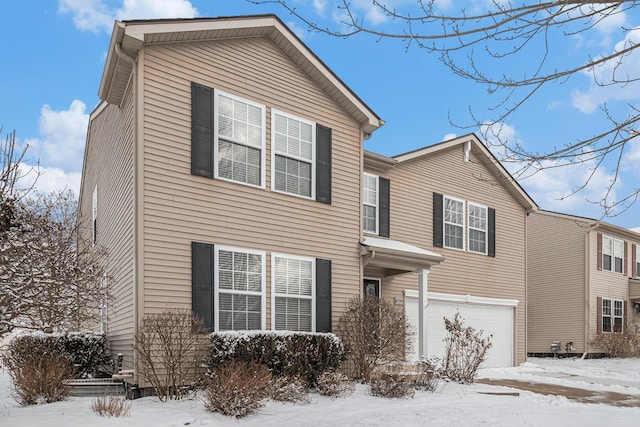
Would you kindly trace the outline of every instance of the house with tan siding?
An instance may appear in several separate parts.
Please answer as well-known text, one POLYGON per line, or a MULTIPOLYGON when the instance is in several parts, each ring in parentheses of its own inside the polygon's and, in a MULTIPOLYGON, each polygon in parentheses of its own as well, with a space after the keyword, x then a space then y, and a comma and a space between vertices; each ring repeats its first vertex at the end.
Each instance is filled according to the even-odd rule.
POLYGON ((560 354, 596 354, 601 351, 590 343, 597 334, 620 331, 626 328, 637 330, 640 322, 640 233, 593 219, 540 210, 530 215, 527 229, 528 235, 528 327, 527 334, 529 354, 550 354, 553 342, 559 343, 560 354))
POLYGON ((403 304, 408 317, 418 330, 422 329, 426 356, 443 357, 445 332, 443 317, 451 318, 459 311, 466 324, 491 336, 493 345, 483 366, 511 366, 523 362, 526 356, 526 215, 538 208, 534 202, 475 135, 471 134, 389 158, 365 151, 363 183, 363 222, 364 242, 386 238, 425 248, 444 257, 444 261, 428 271, 428 286, 421 301, 415 286, 415 278, 392 268, 381 268, 373 255, 364 265, 365 284, 374 292, 403 304))
POLYGON ((474 135, 392 158, 363 151, 363 142, 385 122, 352 91, 274 15, 242 17, 122 21, 115 24, 99 89, 100 104, 90 115, 80 197, 80 219, 83 229, 110 252, 105 261, 111 299, 104 325, 112 353, 123 354, 123 368, 135 371, 133 382, 138 384, 133 336, 145 315, 173 308, 189 308, 202 317, 209 331, 260 329, 321 332, 331 331, 349 299, 366 294, 389 298, 407 310, 416 330, 414 352, 406 357, 411 360, 432 354, 442 339, 442 314, 453 315, 455 310, 487 320, 499 311, 506 326, 500 329, 484 323, 504 345, 495 347, 493 365, 512 365, 524 360, 525 215, 536 206, 474 135))

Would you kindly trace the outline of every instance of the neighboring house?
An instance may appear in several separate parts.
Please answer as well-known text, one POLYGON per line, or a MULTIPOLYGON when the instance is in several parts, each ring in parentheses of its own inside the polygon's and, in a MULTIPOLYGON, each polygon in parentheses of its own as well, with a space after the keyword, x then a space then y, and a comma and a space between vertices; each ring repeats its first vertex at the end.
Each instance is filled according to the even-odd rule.
POLYGON ((414 325, 423 325, 427 356, 443 356, 445 331, 443 317, 452 318, 458 310, 468 325, 492 335, 493 346, 484 366, 512 366, 525 360, 526 354, 526 279, 525 268, 526 218, 537 206, 475 135, 466 135, 392 158, 366 152, 364 160, 363 220, 364 242, 378 242, 383 237, 428 249, 442 255, 446 260, 428 272, 428 289, 421 302, 415 287, 415 279, 391 268, 380 268, 375 251, 365 263, 365 282, 384 297, 393 298, 405 306, 408 317, 414 325), (422 319, 418 309, 420 305, 426 306, 422 319), (404 301, 397 297, 404 294, 404 301))
POLYGON ((123 353, 123 369, 135 369, 134 334, 145 315, 171 308, 192 308, 210 331, 258 329, 331 332, 349 298, 367 293, 388 298, 407 308, 418 333, 413 357, 432 354, 442 342, 442 314, 452 316, 459 307, 469 324, 493 331, 492 365, 512 365, 524 359, 525 217, 536 206, 473 134, 391 159, 363 152, 363 141, 385 123, 361 100, 274 15, 244 17, 129 21, 115 23, 99 91, 102 102, 90 115, 80 198, 80 222, 96 243, 109 249, 106 267, 111 293, 106 330, 112 353, 123 353), (499 314, 497 325, 488 321, 499 314))
POLYGON ((599 349, 590 344, 596 334, 620 331, 628 327, 636 331, 640 321, 640 266, 640 233, 593 219, 546 211, 539 211, 530 215, 528 226, 528 338, 528 353, 533 354, 550 354, 553 341, 560 343, 560 353, 599 353, 599 349))

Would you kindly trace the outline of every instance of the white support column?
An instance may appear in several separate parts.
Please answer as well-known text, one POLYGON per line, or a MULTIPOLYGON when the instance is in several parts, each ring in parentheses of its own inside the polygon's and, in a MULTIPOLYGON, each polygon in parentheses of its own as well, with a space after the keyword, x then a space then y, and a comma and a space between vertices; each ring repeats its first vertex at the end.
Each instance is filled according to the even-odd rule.
POLYGON ((419 361, 427 357, 427 328, 426 315, 425 311, 428 305, 428 275, 430 271, 429 269, 425 269, 418 271, 418 353, 419 361))

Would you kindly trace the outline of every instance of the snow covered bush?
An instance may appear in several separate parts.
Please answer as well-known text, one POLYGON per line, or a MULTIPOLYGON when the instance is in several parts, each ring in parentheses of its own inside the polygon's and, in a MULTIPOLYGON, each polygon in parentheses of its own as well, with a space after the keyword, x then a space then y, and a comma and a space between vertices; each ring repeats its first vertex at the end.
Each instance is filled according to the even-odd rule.
POLYGON ((333 369, 331 370, 327 370, 318 377, 316 385, 316 391, 323 396, 328 396, 333 398, 349 396, 355 391, 355 383, 352 381, 345 375, 333 369))
POLYGON ((308 387, 306 381, 298 377, 291 377, 281 376, 272 378, 270 396, 273 400, 282 402, 297 403, 305 404, 310 402, 308 395, 308 387))
POLYGON ((436 358, 431 358, 418 362, 417 367, 417 371, 412 381, 415 389, 417 390, 434 392, 436 390, 440 380, 440 361, 436 358))
POLYGON ((106 396, 99 396, 94 399, 91 405, 92 411, 103 417, 128 417, 130 414, 131 406, 131 402, 122 397, 104 395, 106 396))
POLYGON ((134 347, 138 355, 140 374, 151 384, 160 400, 181 399, 201 381, 203 372, 202 366, 207 352, 207 335, 202 333, 202 320, 187 309, 166 310, 156 314, 145 314, 141 325, 136 332, 134 342, 134 347))
POLYGON ((232 360, 248 362, 253 361, 268 366, 274 376, 299 377, 305 380, 309 386, 314 386, 319 375, 328 369, 339 367, 344 355, 344 347, 339 339, 335 335, 326 333, 284 332, 270 331, 244 331, 242 332, 218 332, 210 335, 211 342, 210 353, 207 365, 210 371, 223 361, 232 360))
POLYGON ((21 334, 13 338, 7 347, 5 362, 8 366, 21 366, 27 363, 31 363, 35 358, 44 358, 51 355, 59 356, 67 360, 76 370, 70 377, 86 377, 102 367, 111 363, 105 335, 88 332, 57 333, 47 334, 40 332, 21 334))
POLYGON ((11 357, 16 354, 9 350, 9 354, 5 359, 5 365, 8 369, 13 385, 15 399, 21 405, 31 405, 41 403, 50 403, 66 399, 68 395, 68 386, 64 383, 65 379, 73 378, 75 370, 72 365, 64 355, 49 352, 44 354, 35 351, 31 353, 23 353, 18 357, 11 357))
POLYGON ((227 416, 243 417, 257 411, 264 406, 263 401, 269 396, 272 376, 269 370, 265 365, 251 361, 245 362, 230 360, 221 364, 214 369, 208 381, 205 396, 205 407, 214 412, 219 412, 227 416))
POLYGON ((492 345, 490 341, 491 337, 483 337, 483 331, 477 331, 471 326, 464 327, 464 320, 458 311, 455 313, 453 320, 444 317, 445 326, 447 333, 445 340, 445 356, 443 360, 442 375, 445 377, 462 384, 472 383, 474 380, 480 365, 486 358, 486 354, 492 345))
POLYGON ((347 302, 346 308, 337 325, 336 333, 343 341, 347 350, 346 360, 353 378, 368 382, 375 368, 391 363, 404 360, 405 353, 409 350, 409 342, 408 338, 411 334, 410 328, 406 320, 404 312, 385 299, 372 297, 361 298, 357 297, 347 302))
POLYGON ((415 392, 413 383, 407 376, 406 374, 398 373, 385 373, 376 378, 372 379, 369 385, 370 389, 370 394, 374 396, 390 398, 406 398, 413 397, 415 392))

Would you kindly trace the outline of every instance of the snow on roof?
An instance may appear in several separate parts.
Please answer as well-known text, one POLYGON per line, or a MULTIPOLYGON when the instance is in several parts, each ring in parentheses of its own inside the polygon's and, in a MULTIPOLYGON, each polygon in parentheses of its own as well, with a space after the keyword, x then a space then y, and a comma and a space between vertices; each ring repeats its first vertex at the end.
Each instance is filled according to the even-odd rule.
POLYGON ((367 236, 365 236, 362 243, 367 246, 397 251, 410 253, 419 255, 423 255, 435 257, 441 257, 441 255, 437 253, 424 249, 402 242, 395 240, 367 236))

